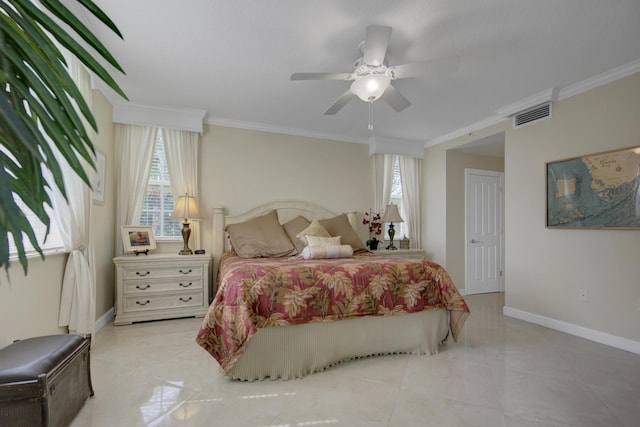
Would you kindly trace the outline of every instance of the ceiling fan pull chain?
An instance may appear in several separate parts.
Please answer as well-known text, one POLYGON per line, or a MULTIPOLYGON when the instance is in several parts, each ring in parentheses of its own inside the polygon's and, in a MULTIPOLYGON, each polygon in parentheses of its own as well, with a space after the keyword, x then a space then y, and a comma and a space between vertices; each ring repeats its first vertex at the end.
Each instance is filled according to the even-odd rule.
POLYGON ((373 131, 373 102, 369 102, 369 120, 368 129, 369 131, 373 131))

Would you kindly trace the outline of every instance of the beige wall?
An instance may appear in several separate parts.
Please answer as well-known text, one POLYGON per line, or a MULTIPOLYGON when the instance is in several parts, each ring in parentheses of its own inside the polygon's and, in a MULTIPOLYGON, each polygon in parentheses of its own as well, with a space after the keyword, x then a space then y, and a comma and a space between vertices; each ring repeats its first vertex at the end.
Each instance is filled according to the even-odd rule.
POLYGON ((425 246, 432 259, 445 265, 454 277, 464 277, 453 254, 456 242, 447 235, 452 219, 447 208, 447 192, 450 178, 447 172, 447 150, 501 131, 505 132, 505 277, 506 305, 512 309, 635 341, 640 341, 640 261, 640 230, 546 230, 545 225, 545 162, 640 144, 640 72, 634 75, 553 104, 553 118, 514 130, 507 121, 425 150, 425 246), (590 300, 585 303, 578 300, 579 289, 587 289, 590 300))
MULTIPOLYGON (((505 131, 507 124, 503 122, 496 125, 483 129, 453 140, 426 149, 423 166, 423 243, 428 259, 441 264, 448 269, 448 233, 449 215, 447 201, 448 182, 447 163, 447 154, 450 149, 505 131)), ((453 275, 464 278, 464 271, 460 272, 454 269, 453 275)), ((459 222, 454 215, 451 221, 455 224, 459 222)), ((464 166, 460 164, 451 169, 453 170, 464 166)), ((457 184, 452 184, 453 192, 457 184)), ((464 186, 462 191, 464 195, 464 186)))
POLYGON ((466 227, 465 220, 465 172, 466 168, 504 172, 504 159, 502 158, 474 155, 455 150, 448 150, 446 154, 446 215, 447 219, 446 228, 446 268, 458 289, 465 289, 465 252, 466 244, 465 231, 466 227))
MULTIPOLYGON (((29 258, 28 275, 24 275, 19 262, 12 263, 9 276, 0 273, 0 347, 7 345, 16 339, 48 334, 65 333, 67 329, 57 327, 62 279, 68 254, 53 254, 46 257, 45 262, 38 258, 29 258)), ((113 125, 111 119, 111 106, 99 91, 94 91, 94 114, 98 123, 99 134, 95 142, 97 148, 106 154, 107 175, 106 180, 106 198, 104 206, 94 205, 95 224, 96 258, 97 281, 96 288, 96 316, 100 317, 113 307, 114 273, 112 261, 113 254, 114 194, 115 188, 113 168, 113 125)))
POLYGON ((211 208, 224 206, 227 215, 236 215, 263 203, 280 200, 303 200, 317 203, 337 213, 353 210, 363 212, 371 206, 373 196, 370 175, 370 159, 367 145, 340 142, 208 125, 202 138, 201 193, 200 207, 205 219, 202 223, 203 241, 204 248, 210 252, 212 245, 212 225, 211 208))
MULTIPOLYGON (((465 279, 455 230, 460 230, 459 200, 453 193, 459 192, 459 174, 453 171, 464 167, 491 168, 477 164, 483 159, 462 159, 447 150, 499 132, 506 132, 505 165, 506 304, 512 308, 634 340, 640 342, 640 295, 639 276, 640 231, 548 230, 544 228, 545 184, 544 163, 552 160, 640 144, 640 73, 555 104, 552 119, 513 131, 507 121, 425 150, 423 240, 429 258, 446 266, 457 281, 465 279), (590 300, 586 303, 577 301, 578 289, 588 289, 590 300)), ((259 204, 276 200, 295 199, 316 202, 338 213, 350 210, 365 211, 373 200, 368 147, 363 145, 206 125, 202 143, 201 196, 203 248, 211 251, 211 207, 227 207, 227 214, 238 214, 259 204)), ((66 255, 51 255, 43 262, 36 258, 31 260, 26 278, 16 264, 11 268, 10 280, 0 274, 0 347, 18 338, 58 332, 57 322, 60 287, 66 255)), ((107 156, 106 200, 104 206, 95 206, 97 242, 97 318, 107 313, 113 306, 113 269, 111 258, 114 251, 115 186, 113 139, 110 104, 98 92, 94 92, 94 108, 101 131, 96 144, 107 156)))
MULTIPOLYGON (((211 252, 211 209, 218 206, 227 208, 227 215, 239 214, 257 205, 271 201, 296 199, 314 202, 338 213, 354 210, 362 212, 370 207, 373 199, 370 177, 370 159, 367 145, 347 143, 206 125, 202 139, 201 194, 200 207, 205 218, 201 223, 204 249, 211 252)), ((0 276, 0 345, 4 346, 15 339, 44 334, 65 332, 57 323, 62 278, 67 255, 49 255, 44 263, 37 259, 30 259, 29 275, 24 277, 18 265, 12 267, 10 284, 4 276, 0 276)), ((119 238, 114 231, 115 213, 114 129, 111 119, 111 104, 99 93, 94 91, 94 113, 98 121, 100 132, 95 144, 106 156, 107 170, 104 205, 94 205, 95 224, 97 285, 96 290, 96 314, 99 319, 114 307, 114 271, 112 259, 119 238)), ((159 252, 177 252, 182 244, 159 243, 159 252)), ((364 238, 365 234, 363 226, 360 231, 364 238)))
POLYGON ((545 162, 614 149, 640 145, 640 73, 556 103, 553 107, 553 119, 507 132, 505 152, 506 208, 506 305, 519 310, 567 322, 640 342, 640 268, 640 230, 571 230, 545 229, 545 162), (579 289, 586 289, 590 295, 587 303, 578 301, 579 289))
POLYGON ((23 275, 22 268, 17 261, 11 265, 8 278, 2 271, 0 278, 0 347, 4 347, 17 339, 49 334, 65 333, 67 329, 57 328, 62 280, 67 254, 56 254, 48 255, 44 262, 39 258, 29 258, 28 276, 23 275))
POLYGON ((114 147, 114 126, 112 122, 112 107, 108 100, 98 91, 93 91, 93 110, 98 122, 98 134, 95 143, 97 149, 102 151, 106 157, 105 198, 104 205, 93 204, 94 226, 94 240, 96 244, 95 258, 96 262, 96 315, 98 319, 114 307, 114 287, 115 273, 112 260, 115 252, 114 246, 116 241, 114 237, 116 186, 115 180, 114 147))

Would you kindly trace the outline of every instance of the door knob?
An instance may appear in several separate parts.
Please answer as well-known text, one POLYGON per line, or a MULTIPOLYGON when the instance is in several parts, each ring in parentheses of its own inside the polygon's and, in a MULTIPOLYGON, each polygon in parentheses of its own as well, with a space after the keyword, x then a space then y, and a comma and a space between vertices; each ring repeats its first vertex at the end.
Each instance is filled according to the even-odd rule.
POLYGON ((472 245, 474 243, 481 243, 481 242, 474 239, 472 239, 471 241, 472 245))

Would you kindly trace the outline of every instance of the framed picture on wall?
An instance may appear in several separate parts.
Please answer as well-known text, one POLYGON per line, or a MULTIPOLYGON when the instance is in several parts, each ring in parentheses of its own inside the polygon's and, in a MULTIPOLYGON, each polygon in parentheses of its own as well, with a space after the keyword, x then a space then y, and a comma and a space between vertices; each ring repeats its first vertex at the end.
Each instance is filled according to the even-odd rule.
POLYGON ((92 181, 93 196, 93 200, 94 204, 104 205, 105 197, 105 187, 106 165, 106 158, 104 153, 97 149, 96 148, 95 169, 92 181))
POLYGON ((153 228, 149 226, 122 226, 121 229, 123 243, 125 252, 142 253, 146 253, 150 250, 156 249, 156 242, 154 236, 153 228))
POLYGON ((597 153, 546 163, 546 228, 591 229, 640 229, 640 146, 597 153))

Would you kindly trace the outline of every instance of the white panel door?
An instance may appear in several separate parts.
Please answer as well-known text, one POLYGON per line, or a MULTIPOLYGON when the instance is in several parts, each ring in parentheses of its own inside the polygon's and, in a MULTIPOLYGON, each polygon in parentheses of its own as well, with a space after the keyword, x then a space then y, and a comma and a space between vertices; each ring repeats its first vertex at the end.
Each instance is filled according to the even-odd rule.
POLYGON ((466 274, 466 290, 468 294, 497 292, 502 290, 502 274, 503 220, 503 180, 504 174, 500 172, 466 169, 466 274))

